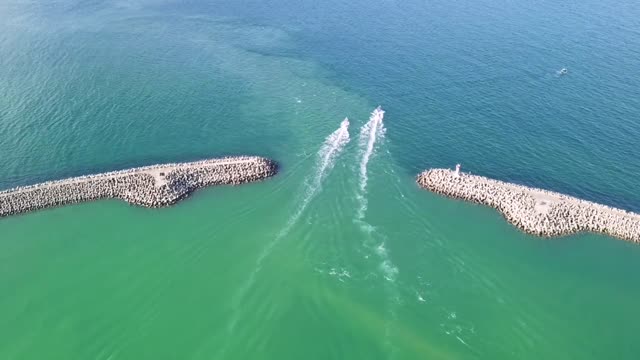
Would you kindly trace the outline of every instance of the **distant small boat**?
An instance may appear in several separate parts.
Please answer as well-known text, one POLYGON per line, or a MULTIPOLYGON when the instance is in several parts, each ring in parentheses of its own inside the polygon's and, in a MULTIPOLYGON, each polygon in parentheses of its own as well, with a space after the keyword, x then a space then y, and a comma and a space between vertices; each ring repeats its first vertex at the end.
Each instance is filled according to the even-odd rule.
POLYGON ((560 75, 564 75, 568 74, 568 70, 567 68, 563 68, 557 72, 559 76, 560 75))

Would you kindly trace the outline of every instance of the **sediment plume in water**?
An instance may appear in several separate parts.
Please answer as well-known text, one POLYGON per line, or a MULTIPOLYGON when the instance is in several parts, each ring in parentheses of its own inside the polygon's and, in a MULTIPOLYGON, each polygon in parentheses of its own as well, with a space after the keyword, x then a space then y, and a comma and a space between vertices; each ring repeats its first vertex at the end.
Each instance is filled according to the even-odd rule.
POLYGON ((239 156, 184 163, 175 163, 149 166, 99 174, 77 177, 11 189, 0 192, 0 217, 24 213, 41 209, 101 199, 121 199, 133 205, 154 208, 172 205, 186 197, 198 188, 215 185, 236 185, 261 180, 275 175, 278 167, 274 161, 260 157, 239 156))
POLYGON ((589 232, 598 233, 640 244, 640 214, 633 213, 558 193, 509 183, 447 169, 430 169, 417 176, 417 182, 421 187, 442 195, 486 205, 496 209, 512 224, 525 233, 546 237, 564 236, 580 232, 589 232))

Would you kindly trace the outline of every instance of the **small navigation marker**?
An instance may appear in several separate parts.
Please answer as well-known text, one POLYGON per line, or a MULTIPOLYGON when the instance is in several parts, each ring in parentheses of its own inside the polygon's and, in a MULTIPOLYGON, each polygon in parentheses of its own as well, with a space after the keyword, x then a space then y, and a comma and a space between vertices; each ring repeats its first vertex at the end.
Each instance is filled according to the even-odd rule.
POLYGON ((459 177, 460 169, 460 164, 456 164, 455 171, 455 176, 458 177, 459 177))

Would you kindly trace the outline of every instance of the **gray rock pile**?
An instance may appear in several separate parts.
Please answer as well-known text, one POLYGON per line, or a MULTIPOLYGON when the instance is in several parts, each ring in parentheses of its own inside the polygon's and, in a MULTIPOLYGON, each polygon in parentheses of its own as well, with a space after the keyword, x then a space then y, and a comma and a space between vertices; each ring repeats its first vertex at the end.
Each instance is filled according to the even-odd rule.
POLYGON ((442 195, 489 206, 496 209, 511 223, 526 233, 547 237, 563 236, 579 232, 590 232, 599 233, 640 244, 640 215, 622 210, 549 191, 527 187, 445 169, 430 169, 417 176, 417 183, 423 188, 442 195))
POLYGON ((198 188, 215 185, 236 185, 261 180, 276 174, 278 165, 271 160, 259 157, 228 157, 230 158, 213 159, 187 163, 167 164, 150 166, 48 182, 30 186, 16 188, 0 192, 0 217, 23 213, 46 208, 94 200, 119 198, 135 205, 153 208, 171 205, 186 197, 198 188))

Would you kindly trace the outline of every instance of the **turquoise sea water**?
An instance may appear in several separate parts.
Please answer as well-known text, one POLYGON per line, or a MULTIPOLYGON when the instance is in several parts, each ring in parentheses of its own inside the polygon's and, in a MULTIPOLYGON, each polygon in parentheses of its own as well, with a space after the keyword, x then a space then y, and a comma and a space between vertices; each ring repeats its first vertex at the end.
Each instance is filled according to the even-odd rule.
POLYGON ((281 162, 281 173, 270 181, 244 186, 205 189, 171 209, 148 210, 109 200, 0 219, 0 359, 638 359, 640 246, 590 234, 547 240, 521 234, 491 209, 442 198, 418 189, 413 177, 424 168, 461 166, 474 173, 561 192, 640 212, 640 68, 640 6, 637 2, 464 0, 458 1, 218 1, 48 1, 6 0, 0 3, 0 188, 149 164, 240 154, 269 156, 281 162), (349 142, 341 147, 332 135, 345 117, 350 117, 349 142), (370 114, 380 104, 386 111, 381 127, 371 132, 370 114), (563 77, 555 73, 565 66, 570 72, 563 77))

